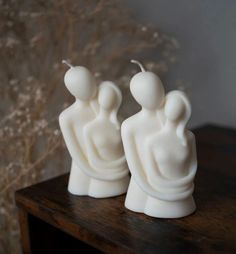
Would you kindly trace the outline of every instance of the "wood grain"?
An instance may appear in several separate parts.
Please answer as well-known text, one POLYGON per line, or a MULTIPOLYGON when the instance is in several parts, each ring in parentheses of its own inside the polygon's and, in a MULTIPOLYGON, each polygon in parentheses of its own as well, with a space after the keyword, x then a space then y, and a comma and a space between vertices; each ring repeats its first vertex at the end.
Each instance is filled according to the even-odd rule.
POLYGON ((23 253, 27 254, 31 253, 31 243, 30 239, 29 224, 29 215, 27 211, 25 209, 19 208, 18 211, 18 215, 20 223, 21 236, 22 248, 23 253))

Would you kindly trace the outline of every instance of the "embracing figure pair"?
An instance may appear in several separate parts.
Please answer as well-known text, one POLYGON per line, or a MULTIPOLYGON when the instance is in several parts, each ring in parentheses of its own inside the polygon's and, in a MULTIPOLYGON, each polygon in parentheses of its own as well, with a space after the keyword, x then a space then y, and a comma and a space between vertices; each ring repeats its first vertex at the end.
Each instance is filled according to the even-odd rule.
POLYGON ((163 84, 157 75, 144 69, 138 61, 132 61, 140 65, 141 71, 132 78, 130 84, 131 93, 141 108, 139 112, 125 120, 121 125, 118 119, 117 114, 122 101, 122 96, 118 87, 112 81, 105 81, 97 88, 92 74, 86 68, 79 66, 75 67, 71 66, 65 75, 64 81, 67 88, 76 99, 74 103, 60 114, 59 121, 63 136, 72 159, 72 163, 68 187, 69 192, 76 195, 87 195, 92 197, 101 198, 116 196, 127 192, 125 203, 126 208, 136 212, 144 213, 150 216, 162 218, 176 218, 186 216, 195 211, 196 207, 192 195, 194 188, 193 181, 197 170, 196 147, 194 134, 185 128, 191 115, 191 106, 187 97, 183 92, 176 90, 165 95, 163 84), (131 180, 129 174, 131 172, 131 180))

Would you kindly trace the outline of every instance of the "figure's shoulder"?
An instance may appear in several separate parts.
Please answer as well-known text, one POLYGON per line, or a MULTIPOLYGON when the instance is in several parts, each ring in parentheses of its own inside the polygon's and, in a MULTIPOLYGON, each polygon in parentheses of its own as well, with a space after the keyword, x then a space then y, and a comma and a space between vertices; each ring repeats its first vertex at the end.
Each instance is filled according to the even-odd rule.
POLYGON ((133 115, 122 122, 121 128, 124 129, 133 130, 131 129, 135 128, 135 125, 137 128, 137 124, 139 121, 140 120, 139 113, 137 113, 133 115))
POLYGON ((186 135, 187 135, 187 139, 191 142, 195 142, 195 137, 194 133, 189 130, 187 130, 186 135))
POLYGON ((67 120, 69 120, 69 119, 73 113, 72 105, 62 111, 59 116, 59 122, 67 120))
POLYGON ((67 115, 66 110, 66 109, 62 111, 59 115, 59 120, 60 122, 64 120, 62 119, 65 119, 67 115))

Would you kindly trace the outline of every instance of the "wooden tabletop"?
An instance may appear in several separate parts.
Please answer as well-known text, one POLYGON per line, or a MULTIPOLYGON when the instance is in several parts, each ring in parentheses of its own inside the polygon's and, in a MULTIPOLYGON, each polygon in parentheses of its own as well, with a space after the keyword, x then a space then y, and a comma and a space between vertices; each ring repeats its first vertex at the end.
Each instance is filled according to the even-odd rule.
POLYGON ((16 202, 18 207, 80 240, 106 253, 203 253, 236 253, 236 156, 236 130, 221 128, 213 126, 205 126, 194 131, 196 136, 199 167, 197 173, 194 197, 197 205, 197 210, 193 215, 180 219, 157 219, 129 211, 124 206, 124 195, 116 198, 98 199, 87 197, 79 197, 71 195, 67 190, 68 174, 35 185, 16 192, 16 202))

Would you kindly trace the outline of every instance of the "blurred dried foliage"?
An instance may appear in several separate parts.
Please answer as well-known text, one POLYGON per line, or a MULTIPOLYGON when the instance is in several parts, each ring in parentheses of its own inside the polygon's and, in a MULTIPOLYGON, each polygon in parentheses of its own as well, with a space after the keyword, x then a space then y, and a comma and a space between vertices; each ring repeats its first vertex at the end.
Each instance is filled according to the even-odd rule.
POLYGON ((156 72, 161 76, 166 74, 169 68, 175 61, 175 52, 178 47, 177 41, 173 38, 164 34, 151 26, 138 23, 119 1, 97 0, 83 0, 79 1, 67 0, 51 0, 47 1, 39 0, 33 1, 24 0, 20 1, 0 1, 0 115, 0 151, 1 155, 0 170, 0 253, 19 253, 19 232, 14 201, 14 190, 21 188, 42 180, 62 173, 68 168, 64 163, 68 157, 58 126, 58 114, 71 102, 72 98, 63 86, 63 76, 67 67, 61 64, 62 58, 68 58, 76 65, 83 65, 89 68, 95 75, 98 82, 108 79, 116 82, 122 89, 126 105, 122 107, 121 114, 126 117, 138 109, 131 99, 128 89, 129 80, 133 73, 137 72, 137 67, 130 64, 130 58, 141 59, 150 58, 154 48, 159 60, 158 62, 144 61, 148 69, 156 72))

